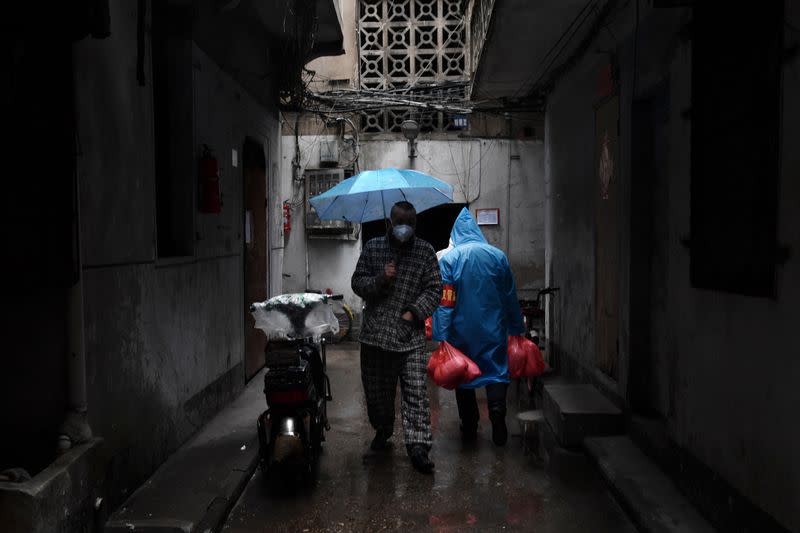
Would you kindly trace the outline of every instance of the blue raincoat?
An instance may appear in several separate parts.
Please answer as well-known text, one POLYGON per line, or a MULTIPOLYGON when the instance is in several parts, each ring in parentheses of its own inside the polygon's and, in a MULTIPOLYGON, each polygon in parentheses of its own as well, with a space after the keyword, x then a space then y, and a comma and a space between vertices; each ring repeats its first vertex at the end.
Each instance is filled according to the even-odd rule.
POLYGON ((476 222, 465 207, 458 217, 451 232, 451 238, 454 248, 440 258, 443 289, 442 305, 434 312, 432 334, 434 340, 447 341, 473 360, 480 368, 482 375, 461 387, 466 388, 478 388, 494 383, 508 383, 507 336, 524 334, 524 323, 519 304, 514 277, 507 258, 503 252, 488 244, 476 222))

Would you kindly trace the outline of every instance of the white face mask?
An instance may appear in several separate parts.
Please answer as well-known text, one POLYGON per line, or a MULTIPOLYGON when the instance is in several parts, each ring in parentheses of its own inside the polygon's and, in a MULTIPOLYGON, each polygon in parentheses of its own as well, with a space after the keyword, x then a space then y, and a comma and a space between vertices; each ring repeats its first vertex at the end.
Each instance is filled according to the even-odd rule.
POLYGON ((408 225, 403 224, 401 225, 397 225, 392 227, 392 234, 397 241, 404 243, 410 240, 414 235, 414 229, 408 225))

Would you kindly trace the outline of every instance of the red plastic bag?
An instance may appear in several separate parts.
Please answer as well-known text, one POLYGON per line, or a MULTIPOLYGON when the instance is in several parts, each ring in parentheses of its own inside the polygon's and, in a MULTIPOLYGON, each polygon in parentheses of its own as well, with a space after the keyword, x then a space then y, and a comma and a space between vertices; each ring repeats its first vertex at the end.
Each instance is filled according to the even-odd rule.
POLYGON ((431 340, 432 338, 432 317, 428 317, 425 321, 425 335, 427 340, 431 340))
POLYGON ((433 353, 428 363, 427 370, 429 375, 437 385, 449 390, 453 390, 460 385, 470 382, 481 375, 481 371, 475 363, 456 348, 446 342, 441 342, 439 346, 433 353))
POLYGON ((512 336, 508 338, 509 376, 513 379, 524 377, 534 377, 542 374, 545 369, 545 364, 541 352, 536 344, 524 337, 520 336, 512 336))
POLYGON ((509 336, 508 339, 508 367, 509 377, 512 379, 520 378, 524 373, 527 360, 526 354, 521 342, 517 341, 520 337, 509 336))
POLYGON ((546 364, 544 360, 539 347, 531 341, 530 340, 531 354, 527 359, 524 376, 531 377, 535 377, 543 374, 546 369, 546 364))

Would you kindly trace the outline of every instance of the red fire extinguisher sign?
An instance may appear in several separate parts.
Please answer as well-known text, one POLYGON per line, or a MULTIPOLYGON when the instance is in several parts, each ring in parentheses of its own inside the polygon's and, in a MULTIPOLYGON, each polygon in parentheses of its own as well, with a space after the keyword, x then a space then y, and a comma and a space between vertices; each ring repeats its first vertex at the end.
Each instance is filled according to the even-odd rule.
POLYGON ((217 160, 213 155, 210 149, 207 145, 203 145, 203 150, 199 162, 200 186, 200 212, 209 214, 220 213, 222 204, 221 200, 219 170, 217 160))

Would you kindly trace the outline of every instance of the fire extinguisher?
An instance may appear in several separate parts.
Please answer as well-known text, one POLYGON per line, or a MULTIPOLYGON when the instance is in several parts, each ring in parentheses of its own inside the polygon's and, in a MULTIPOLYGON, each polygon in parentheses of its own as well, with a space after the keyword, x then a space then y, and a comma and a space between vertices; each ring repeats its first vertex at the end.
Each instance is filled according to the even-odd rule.
POLYGON ((291 229, 291 208, 288 202, 284 202, 283 207, 283 228, 284 234, 290 233, 291 229))
POLYGON ((210 148, 204 144, 202 154, 199 161, 200 187, 200 211, 203 213, 220 213, 222 204, 221 200, 219 171, 217 159, 213 155, 210 148))

